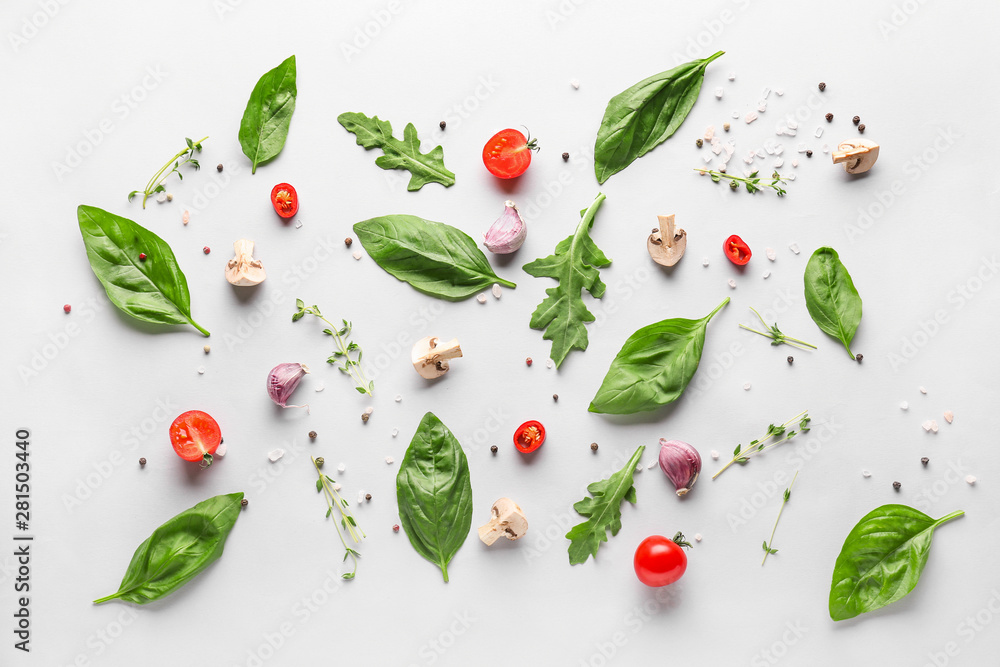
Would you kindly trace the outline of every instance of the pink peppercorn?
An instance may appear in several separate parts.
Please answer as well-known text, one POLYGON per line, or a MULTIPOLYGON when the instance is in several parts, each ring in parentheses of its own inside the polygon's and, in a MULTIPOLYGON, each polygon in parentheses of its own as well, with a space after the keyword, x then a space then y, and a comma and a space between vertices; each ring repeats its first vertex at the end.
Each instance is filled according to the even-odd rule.
POLYGON ((530 367, 531 366, 533 362, 531 358, 529 357, 527 358, 526 359, 526 365, 530 367))
POLYGON ((148 256, 144 253, 140 253, 139 257, 140 261, 145 261, 147 257, 148 256))
POLYGON ((65 304, 63 307, 64 312, 68 314, 69 313, 71 312, 71 305, 69 304, 65 304))
POLYGON ((400 528, 399 524, 394 524, 392 528, 392 529, 394 533, 398 533, 400 529, 400 528))
POLYGON ((204 254, 206 254, 206 255, 210 253, 210 248, 207 246, 206 245, 203 249, 204 254))

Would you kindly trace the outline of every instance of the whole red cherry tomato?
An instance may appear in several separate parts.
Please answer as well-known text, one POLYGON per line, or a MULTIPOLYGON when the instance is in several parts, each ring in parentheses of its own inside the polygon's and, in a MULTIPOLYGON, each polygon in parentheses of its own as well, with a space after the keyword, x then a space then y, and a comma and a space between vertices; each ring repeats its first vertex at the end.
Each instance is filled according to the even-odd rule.
POLYGON ((656 587, 664 586, 675 582, 684 574, 687 564, 687 557, 682 548, 691 546, 685 539, 682 533, 678 532, 672 540, 662 535, 656 535, 648 537, 642 541, 635 552, 634 561, 634 569, 639 580, 647 586, 656 587))
POLYGON ((277 214, 283 218, 290 218, 295 215, 298 209, 298 198, 297 193, 294 187, 287 183, 280 183, 275 185, 271 192, 271 202, 277 214))
POLYGON ((523 174, 530 164, 532 151, 539 149, 535 140, 527 138, 518 130, 509 128, 500 131, 490 138, 483 150, 483 160, 486 167, 495 177, 506 179, 514 178, 523 174))
POLYGON ((731 262, 739 266, 745 265, 750 261, 752 254, 751 250, 747 244, 737 235, 732 235, 726 239, 723 247, 724 252, 731 262))
POLYGON ((169 429, 169 437, 176 454, 186 461, 202 461, 203 468, 212 464, 213 455, 222 441, 221 429, 215 419, 206 413, 198 410, 192 410, 179 415, 173 422, 169 429))
POLYGON ((530 453, 535 451, 544 443, 545 437, 545 428, 540 422, 532 420, 526 422, 519 426, 515 432, 513 439, 516 449, 523 453, 530 453))

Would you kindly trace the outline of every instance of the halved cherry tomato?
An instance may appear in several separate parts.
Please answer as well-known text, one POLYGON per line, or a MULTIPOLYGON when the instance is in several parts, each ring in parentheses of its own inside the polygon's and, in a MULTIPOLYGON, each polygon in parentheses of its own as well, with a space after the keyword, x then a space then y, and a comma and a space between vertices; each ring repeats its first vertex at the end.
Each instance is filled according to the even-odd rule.
POLYGON ((280 183, 275 185, 271 192, 271 201, 274 208, 278 215, 284 218, 289 218, 295 215, 298 209, 298 198, 297 193, 294 187, 287 183, 280 183))
POLYGON ((732 235, 726 239, 723 247, 724 252, 731 262, 739 266, 745 265, 750 261, 752 254, 751 250, 747 244, 737 235, 732 235))
POLYGON ((545 437, 545 428, 540 422, 532 420, 526 422, 519 426, 515 432, 513 439, 516 449, 523 453, 530 453, 535 451, 544 443, 545 437))
POLYGON ((192 410, 179 415, 173 422, 169 429, 169 437, 176 454, 186 461, 202 461, 203 468, 212 465, 213 455, 222 441, 221 429, 215 419, 206 413, 198 410, 192 410))
POLYGON ((678 580, 684 574, 687 564, 687 557, 682 548, 691 546, 679 531, 672 540, 662 535, 656 535, 648 537, 642 541, 635 552, 634 561, 634 567, 637 577, 643 584, 653 587, 665 586, 678 580))
POLYGON ((523 174, 530 164, 532 151, 539 149, 535 140, 527 138, 519 130, 507 128, 497 133, 485 144, 483 151, 483 161, 490 173, 499 178, 508 179, 517 177, 523 174))

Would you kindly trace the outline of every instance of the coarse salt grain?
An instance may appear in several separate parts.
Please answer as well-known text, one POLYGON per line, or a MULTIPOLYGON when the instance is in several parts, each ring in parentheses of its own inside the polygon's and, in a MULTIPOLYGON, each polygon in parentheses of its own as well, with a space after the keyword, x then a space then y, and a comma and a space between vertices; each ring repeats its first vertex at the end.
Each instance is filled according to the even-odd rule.
POLYGON ((315 388, 315 392, 319 392, 323 391, 325 387, 323 383, 319 383, 319 385, 315 388))
POLYGON ((481 304, 485 304, 487 300, 486 294, 482 293, 484 294, 478 294, 476 298, 479 303, 481 304))
MULTIPOLYGON (((710 163, 713 159, 713 155, 711 154, 706 154, 703 158, 703 159, 706 164, 710 163)), ((713 148, 713 153, 717 153, 713 148)))
POLYGON ((642 472, 643 468, 644 467, 640 464, 637 464, 636 467, 635 471, 638 472, 642 472))
POLYGON ((373 412, 374 408, 370 406, 365 409, 364 414, 371 415, 373 412))
POLYGON ((546 367, 550 369, 553 368, 554 364, 554 360, 550 358, 546 360, 546 367))
POLYGON ((706 129, 703 136, 704 141, 711 142, 714 137, 714 133, 715 129, 713 125, 709 125, 706 129))
POLYGON ((713 460, 718 460, 720 455, 718 451, 716 450, 711 450, 710 454, 713 460))
POLYGON ((717 87, 715 90, 715 95, 717 99, 721 99, 723 96, 723 92, 724 92, 722 87, 717 87))
POLYGON ((783 96, 784 92, 783 89, 778 88, 773 91, 779 96, 783 96))
POLYGON ((214 456, 220 457, 224 457, 227 451, 227 447, 223 440, 218 446, 214 454, 214 456))
POLYGON ((974 476, 970 474, 965 477, 965 482, 970 485, 974 485, 977 480, 978 479, 974 476))
POLYGON ((728 75, 728 80, 730 81, 734 81, 736 77, 736 76, 735 72, 730 72, 728 75))
POLYGON ((927 420, 920 425, 926 432, 930 432, 937 433, 939 429, 938 425, 936 420, 927 420))
POLYGON ((744 382, 743 388, 745 391, 749 391, 751 388, 751 384, 750 382, 746 382, 745 384, 744 382))
POLYGON ((355 260, 360 260, 362 256, 361 252, 356 250, 352 255, 355 260))
POLYGON ((733 279, 729 279, 727 283, 730 288, 735 289, 737 285, 736 286, 736 281, 733 279))
POLYGON ((401 402, 402 398, 402 396, 398 394, 397 394, 394 399, 395 402, 401 402))
POLYGON ((780 155, 783 154, 783 149, 784 151, 783 145, 779 143, 775 147, 774 151, 776 155, 780 155))
POLYGON ((162 204, 162 203, 166 202, 167 198, 166 194, 161 192, 157 197, 156 200, 157 202, 162 204))
POLYGON ((272 463, 278 461, 284 456, 285 452, 283 449, 278 448, 273 450, 268 453, 268 458, 272 463))
POLYGON ((747 113, 744 119, 747 124, 754 122, 758 118, 758 114, 752 111, 747 113))
POLYGON ((342 462, 338 465, 338 472, 343 474, 346 470, 346 464, 342 462))
POLYGON ((393 428, 391 434, 392 437, 397 437, 399 432, 398 429, 399 428, 393 428))
POLYGON ((496 299, 500 299, 502 293, 500 284, 494 284, 492 287, 492 294, 496 299))
POLYGON ((696 542, 701 542, 703 539, 703 537, 700 533, 696 533, 694 537, 694 538, 696 542))
POLYGON ((775 169, 777 169, 783 166, 783 160, 779 158, 775 159, 773 165, 775 169))
POLYGON ((797 122, 794 120, 788 120, 787 119, 786 124, 788 128, 793 130, 797 129, 797 122))
POLYGON ((393 457, 389 456, 386 456, 385 458, 385 462, 387 465, 391 465, 394 461, 393 457))
POLYGON ((818 126, 816 130, 814 135, 817 139, 821 137, 823 133, 823 128, 818 126))
POLYGON ((580 88, 580 84, 579 80, 575 79, 571 79, 573 80, 570 80, 570 84, 574 89, 578 89, 580 88))
POLYGON ((739 111, 735 110, 731 113, 731 117, 734 119, 738 119, 740 116, 740 115, 739 111))
POLYGON ((709 259, 708 257, 704 257, 702 263, 704 267, 708 267, 709 265, 709 259))
POLYGON ((762 113, 766 112, 766 103, 762 101, 762 102, 759 103, 757 108, 758 112, 762 113))
POLYGON ((797 243, 791 243, 788 247, 795 254, 797 255, 801 252, 797 243))
POLYGON ((197 372, 200 374, 204 374, 206 370, 204 366, 200 366, 197 368, 197 372))
POLYGON ((863 477, 868 478, 872 477, 871 476, 871 472, 867 470, 862 470, 862 473, 863 477))
POLYGON ((771 91, 770 87, 765 87, 763 90, 761 95, 762 99, 766 99, 768 98, 771 91))
POLYGON ((927 394, 928 393, 926 388, 922 386, 920 386, 919 389, 920 393, 925 394, 927 394))
POLYGON ((822 149, 823 154, 828 154, 830 151, 830 146, 827 144, 823 144, 822 149))
POLYGON ((791 162, 793 168, 797 168, 799 163, 798 162, 797 158, 796 160, 793 160, 792 163, 791 162))
POLYGON ((769 278, 771 274, 770 271, 765 271, 763 274, 763 278, 766 279, 768 279, 769 278))
POLYGON ((954 418, 954 414, 952 411, 948 410, 943 413, 943 416, 946 422, 950 424, 952 423, 954 418))
POLYGON ((902 401, 899 406, 901 410, 905 411, 908 410, 909 405, 907 401, 902 401))
MULTIPOLYGON (((300 229, 303 225, 302 221, 298 219, 297 219, 295 223, 295 227, 296 229, 300 229)), ((356 259, 360 259, 360 257, 356 257, 356 259)))
POLYGON ((792 181, 796 180, 796 175, 794 174, 790 174, 784 178, 786 178, 788 180, 792 181))
POLYGON ((647 469, 651 469, 655 466, 657 465, 657 461, 654 461, 649 464, 648 463, 647 469))
POLYGON ((765 253, 768 260, 772 261, 772 262, 776 260, 776 252, 774 248, 768 247, 765 249, 765 253))
POLYGON ((807 145, 803 143, 799 143, 797 146, 797 152, 800 153, 805 153, 807 150, 807 145))
POLYGON ((338 491, 342 488, 340 484, 338 483, 334 483, 333 485, 333 489, 334 491, 338 491))
POLYGON ((362 489, 358 493, 358 504, 360 504, 364 502, 365 498, 365 493, 362 489))
POLYGON ((190 219, 190 212, 186 209, 182 214, 182 222, 185 226, 189 223, 190 219))

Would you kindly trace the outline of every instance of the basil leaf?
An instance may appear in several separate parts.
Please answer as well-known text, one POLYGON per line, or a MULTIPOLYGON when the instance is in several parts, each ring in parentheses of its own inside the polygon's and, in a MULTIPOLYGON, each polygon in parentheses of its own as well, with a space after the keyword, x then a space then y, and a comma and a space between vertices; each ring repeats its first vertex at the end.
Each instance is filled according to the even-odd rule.
POLYGON ((239 515, 244 494, 239 492, 212 497, 177 515, 156 529, 136 550, 117 593, 93 601, 98 604, 114 599, 143 604, 165 597, 188 582, 222 555, 225 542, 239 515))
POLYGON ((424 416, 405 454, 397 476, 397 503, 402 526, 415 550, 426 559, 440 567, 445 582, 449 581, 447 565, 464 542, 471 528, 472 514, 472 493, 468 461, 460 444, 448 428, 433 413, 427 412, 424 416))
POLYGON ((602 185, 610 176, 624 169, 636 159, 641 157, 666 140, 679 128, 698 98, 707 65, 725 52, 720 51, 707 58, 695 60, 643 80, 612 98, 607 105, 595 144, 595 175, 602 185))
POLYGON ((862 300, 846 268, 840 260, 837 252, 829 247, 821 247, 814 252, 807 265, 804 276, 806 304, 811 317, 822 331, 842 342, 852 359, 856 358, 850 349, 850 343, 855 334, 862 317, 862 300))
POLYGON ((580 294, 584 288, 595 298, 602 298, 607 286, 600 279, 598 267, 607 267, 611 262, 588 235, 597 211, 606 197, 599 193, 592 205, 583 212, 575 233, 562 241, 556 247, 555 253, 524 265, 523 270, 535 277, 551 277, 559 281, 558 286, 546 290, 547 297, 543 300, 532 314, 529 327, 544 330, 543 339, 553 341, 550 357, 558 368, 572 349, 585 350, 589 343, 585 323, 594 321, 595 317, 586 307, 580 294))
POLYGON ((190 313, 190 297, 186 280, 169 245, 155 234, 132 221, 92 206, 80 205, 78 209, 78 220, 91 268, 104 287, 112 303, 122 311, 141 321, 164 324, 180 324, 189 323, 207 337, 211 334, 193 320, 190 313), (145 262, 139 259, 140 252, 146 254, 145 262))
POLYGON ((294 54, 275 68, 264 74, 255 85, 248 101, 240 124, 239 139, 243 152, 252 161, 252 173, 255 173, 257 166, 274 158, 280 153, 285 143, 296 102, 296 60, 294 54))
POLYGON ((834 567, 829 603, 829 614, 834 621, 844 620, 888 605, 906 596, 917 584, 928 557, 934 529, 953 519, 963 515, 964 511, 957 511, 936 520, 908 506, 895 504, 888 504, 877 508, 862 518, 847 537, 834 567))
POLYGON ((624 499, 633 504, 637 502, 636 493, 633 483, 633 474, 645 447, 640 445, 626 465, 607 479, 592 483, 587 488, 592 497, 584 499, 574 504, 574 509, 588 520, 571 528, 565 537, 571 540, 569 548, 570 565, 585 563, 589 556, 596 556, 601 543, 607 541, 606 531, 610 529, 613 537, 621 530, 621 503, 624 499))
POLYGON ((379 266, 399 280, 406 282, 419 291, 432 296, 452 301, 458 301, 472 296, 495 283, 511 288, 516 287, 515 283, 497 277, 485 256, 470 236, 455 227, 409 215, 390 215, 370 219, 354 224, 354 230, 366 251, 379 266))
POLYGON ((376 159, 376 166, 386 170, 399 169, 408 171, 412 174, 406 190, 414 192, 430 181, 449 187, 455 183, 454 173, 446 168, 443 161, 443 148, 439 145, 426 154, 420 154, 420 143, 415 126, 411 123, 407 124, 404 130, 404 139, 400 141, 392 136, 393 132, 390 122, 381 120, 376 116, 370 118, 361 113, 349 112, 339 115, 338 122, 348 131, 356 135, 358 144, 366 149, 381 148, 384 154, 376 159))
POLYGON ((678 318, 664 320, 645 327, 634 333, 626 342, 612 363, 604 380, 589 408, 591 412, 614 414, 628 414, 655 409, 679 399, 696 371, 702 354, 707 324, 719 310, 729 303, 728 297, 705 318, 694 320, 678 318))

